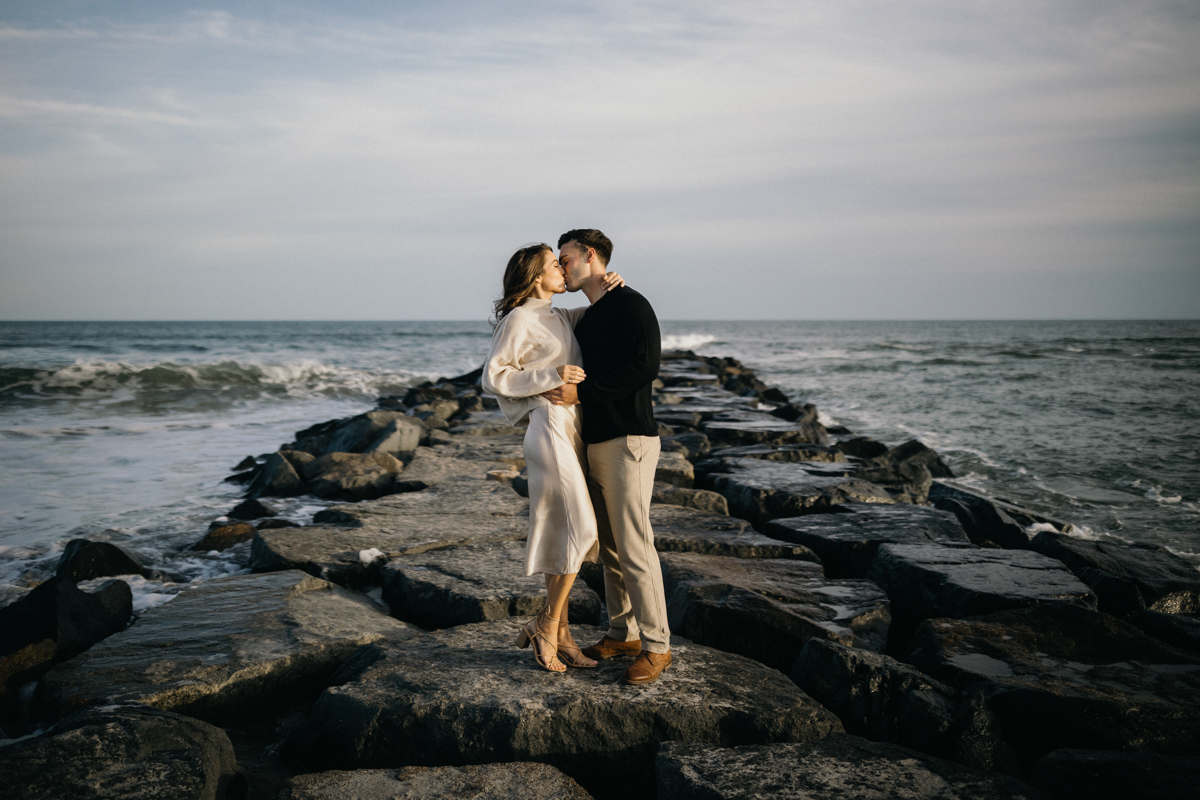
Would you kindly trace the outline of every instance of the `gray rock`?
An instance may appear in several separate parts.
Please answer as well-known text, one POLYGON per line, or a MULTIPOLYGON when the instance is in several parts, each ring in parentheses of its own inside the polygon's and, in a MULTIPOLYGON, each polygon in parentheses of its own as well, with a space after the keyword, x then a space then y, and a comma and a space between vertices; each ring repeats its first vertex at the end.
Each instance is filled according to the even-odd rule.
POLYGON ((0 609, 0 710, 11 714, 18 704, 16 694, 21 684, 38 679, 56 664, 72 658, 105 638, 125 629, 132 616, 132 593, 128 584, 119 580, 106 581, 91 592, 85 592, 67 577, 55 577, 44 582, 18 600, 0 609))
POLYGON ((419 420, 398 411, 376 410, 340 421, 332 431, 327 442, 318 455, 327 455, 333 453, 362 453, 367 451, 388 453, 394 455, 414 450, 426 433, 426 426, 419 420))
POLYGON ((1195 654, 1200 654, 1200 617, 1172 614, 1146 610, 1133 615, 1129 620, 1146 634, 1182 650, 1195 654))
POLYGON ((68 542, 55 568, 55 576, 74 582, 90 580, 95 578, 123 575, 138 575, 148 578, 152 573, 143 566, 137 558, 119 546, 106 542, 96 542, 80 538, 68 542))
POLYGON ((320 457, 304 468, 304 475, 311 493, 323 498, 351 500, 373 499, 395 492, 397 477, 405 467, 398 459, 383 452, 362 453, 334 452, 320 457))
MULTIPOLYGON (((434 550, 393 559, 382 568, 383 595, 395 616, 425 628, 440 628, 517 616, 527 617, 536 614, 545 605, 545 580, 541 574, 525 576, 525 544, 518 542, 497 542, 434 550)), ((576 580, 569 595, 569 622, 595 625, 600 624, 601 606, 599 597, 582 581, 576 580)))
POLYGON ((488 471, 513 466, 514 459, 502 456, 497 460, 488 460, 478 457, 458 457, 450 447, 420 448, 406 467, 402 480, 416 486, 430 486, 447 479, 457 477, 485 478, 488 471))
POLYGON ((916 440, 910 440, 880 455, 868 459, 863 465, 868 468, 894 468, 902 465, 925 466, 933 478, 950 478, 954 477, 952 472, 945 464, 937 452, 916 440))
POLYGON ((652 503, 687 507, 716 514, 727 515, 729 511, 728 502, 724 496, 712 491, 700 489, 682 488, 665 484, 656 484, 652 494, 652 503))
POLYGON ((870 742, 854 736, 838 734, 815 743, 746 746, 727 749, 691 742, 663 742, 656 760, 659 800, 831 800, 1050 800, 1049 796, 1012 777, 988 774, 892 744, 870 742))
POLYGON ((1178 800, 1195 796, 1200 782, 1200 755, 1165 756, 1157 754, 1064 749, 1055 751, 1042 758, 1034 766, 1030 781, 1060 800, 1178 800))
MULTIPOLYGON (((389 767, 535 760, 555 766, 585 785, 600 783, 612 793, 636 793, 651 780, 655 745, 665 739, 697 740, 719 745, 815 740, 841 729, 835 716, 811 700, 782 675, 755 662, 673 638, 673 664, 653 685, 624 687, 617 682, 629 661, 620 659, 601 661, 599 667, 553 674, 535 666, 530 652, 513 646, 521 621, 513 619, 460 626, 415 637, 399 645, 384 644, 365 649, 357 678, 324 692, 307 720, 288 740, 291 754, 321 768, 389 767)), ((598 639, 604 630, 595 628, 574 632, 579 641, 598 639)))
POLYGON ((819 563, 817 556, 806 547, 788 544, 766 537, 752 530, 747 522, 733 517, 680 506, 651 505, 650 514, 656 549, 661 552, 679 552, 747 558, 790 559, 819 563))
POLYGON ((470 436, 460 437, 441 432, 435 444, 431 439, 431 451, 420 451, 420 456, 433 455, 442 458, 448 457, 466 461, 496 462, 510 466, 518 470, 525 469, 526 465, 523 450, 523 434, 500 436, 470 436))
POLYGON ((923 505, 927 503, 929 490, 932 484, 932 475, 926 464, 916 463, 902 463, 884 467, 860 466, 852 474, 857 477, 883 487, 900 502, 923 505))
POLYGON ((833 446, 809 443, 770 445, 763 444, 726 448, 712 452, 713 458, 756 458, 769 461, 792 462, 818 462, 843 463, 847 460, 844 454, 833 446))
POLYGON ((972 541, 983 545, 989 542, 1008 549, 1024 549, 1028 547, 1028 537, 1024 529, 1037 523, 1052 525, 1057 531, 1064 531, 1070 527, 1068 523, 996 498, 988 497, 944 480, 934 480, 929 491, 929 500, 936 507, 950 511, 958 516, 972 541))
POLYGON ((879 546, 885 544, 969 543, 962 527, 952 514, 932 508, 902 504, 891 505, 848 503, 837 507, 837 513, 809 515, 772 520, 761 525, 759 530, 774 538, 806 546, 819 556, 828 577, 838 578, 865 578, 879 546))
POLYGON ((487 437, 524 435, 525 428, 512 426, 500 411, 485 411, 473 413, 468 421, 457 423, 449 429, 453 435, 474 437, 478 436, 487 437))
POLYGON ((254 526, 247 522, 233 522, 227 524, 217 525, 211 529, 195 544, 189 549, 200 552, 222 551, 253 538, 256 530, 254 526))
POLYGON ((277 510, 266 504, 256 499, 250 499, 242 502, 229 512, 228 517, 235 520, 248 521, 277 516, 277 510))
POLYGON ((280 453, 272 453, 258 469, 246 492, 246 497, 252 499, 266 496, 287 497, 298 496, 305 492, 304 483, 288 459, 280 453))
POLYGON ((407 456, 416 450, 428 433, 427 427, 417 419, 407 416, 401 416, 393 419, 382 428, 375 437, 364 449, 363 453, 385 453, 398 458, 407 456))
POLYGON ((9 800, 64 800, 68 798, 88 798, 92 800, 218 800, 237 790, 240 779, 233 746, 224 731, 207 723, 133 703, 77 711, 42 734, 0 748, 0 799, 9 800))
POLYGON ((755 412, 727 412, 701 426, 715 447, 760 444, 782 444, 798 442, 806 442, 818 444, 828 444, 830 440, 823 426, 814 420, 803 419, 795 422, 787 422, 771 415, 755 412))
POLYGON ((1159 612, 1194 615, 1200 613, 1200 570, 1184 559, 1163 548, 1149 545, 1130 545, 1077 539, 1062 533, 1044 531, 1035 536, 1029 545, 1031 549, 1062 562, 1093 589, 1099 597, 1099 610, 1119 615, 1138 612, 1144 608, 1159 612))
POLYGON ((852 436, 845 438, 840 438, 833 446, 838 450, 846 455, 866 459, 877 457, 887 453, 889 448, 884 444, 869 437, 852 436))
POLYGON ((935 544, 919 545, 887 544, 879 547, 867 575, 887 593, 891 601, 896 643, 902 642, 921 620, 936 617, 965 618, 1005 609, 1022 608, 1041 603, 1068 603, 1094 609, 1096 600, 1090 589, 1057 561, 1034 552, 955 548, 935 544))
POLYGON ((1152 639, 1119 619, 1066 603, 1050 603, 1017 610, 1003 611, 971 620, 928 620, 920 626, 906 660, 940 681, 972 693, 982 692, 999 720, 1007 742, 1025 768, 1054 749, 1073 748, 1157 752, 1170 755, 1190 755, 1200 751, 1200 660, 1152 639))
POLYGON ((804 691, 838 716, 847 732, 872 740, 898 744, 977 769, 1016 775, 1016 760, 1003 737, 997 719, 984 702, 972 702, 972 698, 889 656, 818 639, 810 639, 804 646, 789 675, 804 691))
POLYGON ((889 616, 887 599, 875 585, 863 580, 826 580, 819 565, 797 560, 749 559, 679 553, 660 553, 671 630, 700 644, 743 655, 787 673, 806 641, 814 637, 879 651, 886 643, 889 616))
POLYGON ((688 460, 693 461, 707 458, 712 451, 711 443, 706 435, 696 432, 688 432, 664 437, 661 442, 662 452, 681 452, 688 460))
POLYGON ((528 503, 505 484, 481 479, 451 477, 423 491, 392 495, 377 500, 326 509, 313 517, 319 525, 290 529, 258 531, 251 544, 251 567, 256 573, 296 568, 345 586, 354 588, 381 583, 380 568, 387 559, 461 544, 523 540, 528 534, 528 503), (362 552, 377 549, 383 556, 364 560, 362 552))
POLYGON ((773 519, 830 510, 845 503, 895 503, 894 499, 882 488, 853 477, 820 475, 806 463, 783 463, 744 458, 703 461, 707 476, 707 486, 725 496, 734 515, 747 519, 757 525, 773 519))
POLYGON ((135 625, 52 670, 43 680, 43 708, 54 719, 78 707, 129 700, 209 720, 239 719, 252 712, 276 709, 324 686, 329 676, 360 645, 386 637, 403 638, 414 629, 382 613, 369 600, 302 573, 292 571, 268 575, 248 575, 214 579, 184 592, 171 601, 146 611, 135 625))
POLYGON ((662 452, 659 457, 655 475, 655 481, 669 484, 676 487, 689 488, 693 485, 695 476, 693 465, 682 453, 672 452, 662 452))
POLYGON ((549 765, 533 762, 510 763, 452 767, 408 767, 397 769, 334 771, 296 776, 286 782, 279 800, 525 800, 532 797, 541 800, 590 800, 591 796, 571 778, 549 765))

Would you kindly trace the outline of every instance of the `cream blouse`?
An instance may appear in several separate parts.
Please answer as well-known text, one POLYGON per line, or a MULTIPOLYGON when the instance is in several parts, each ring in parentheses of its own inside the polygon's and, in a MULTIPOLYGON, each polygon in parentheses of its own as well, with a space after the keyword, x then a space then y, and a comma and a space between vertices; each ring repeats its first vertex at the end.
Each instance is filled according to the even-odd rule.
POLYGON ((550 299, 528 298, 501 320, 494 333, 490 352, 483 371, 482 383, 485 390, 495 395, 506 418, 512 425, 528 425, 528 414, 538 406, 551 404, 538 394, 564 384, 557 372, 557 366, 570 364, 582 367, 582 356, 573 328, 588 308, 564 309, 553 308, 550 299))

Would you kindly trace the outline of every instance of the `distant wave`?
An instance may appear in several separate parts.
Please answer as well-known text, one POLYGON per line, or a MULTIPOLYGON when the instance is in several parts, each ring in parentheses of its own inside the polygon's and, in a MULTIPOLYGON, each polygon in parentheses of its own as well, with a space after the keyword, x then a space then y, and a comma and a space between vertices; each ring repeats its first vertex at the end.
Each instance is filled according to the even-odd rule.
POLYGON ((410 385, 414 376, 404 373, 373 372, 329 365, 315 360, 301 360, 285 363, 252 363, 229 360, 215 363, 184 364, 168 361, 139 366, 123 362, 81 359, 68 366, 55 369, 0 367, 0 403, 82 400, 105 401, 181 401, 199 396, 241 400, 266 395, 279 397, 320 395, 330 397, 372 397, 410 385))
POLYGON ((661 342, 661 346, 663 350, 696 350, 715 341, 716 336, 704 334, 680 334, 676 335, 667 335, 662 337, 661 342))

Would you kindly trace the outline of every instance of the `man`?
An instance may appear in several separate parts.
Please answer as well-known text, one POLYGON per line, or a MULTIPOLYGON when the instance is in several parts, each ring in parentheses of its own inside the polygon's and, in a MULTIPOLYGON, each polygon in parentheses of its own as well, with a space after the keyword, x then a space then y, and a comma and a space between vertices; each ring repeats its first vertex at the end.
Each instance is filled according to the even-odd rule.
POLYGON ((575 328, 588 378, 579 384, 567 384, 543 395, 560 405, 581 404, 583 435, 587 448, 590 492, 598 523, 600 559, 603 564, 610 628, 599 643, 582 651, 590 658, 603 659, 639 653, 622 678, 626 684, 653 683, 671 663, 666 605, 660 566, 649 521, 649 507, 661 444, 651 402, 651 385, 658 375, 660 359, 660 334, 656 316, 647 300, 628 286, 606 292, 603 285, 613 243, 597 229, 575 229, 560 236, 558 243, 567 291, 583 291, 592 304, 575 328))

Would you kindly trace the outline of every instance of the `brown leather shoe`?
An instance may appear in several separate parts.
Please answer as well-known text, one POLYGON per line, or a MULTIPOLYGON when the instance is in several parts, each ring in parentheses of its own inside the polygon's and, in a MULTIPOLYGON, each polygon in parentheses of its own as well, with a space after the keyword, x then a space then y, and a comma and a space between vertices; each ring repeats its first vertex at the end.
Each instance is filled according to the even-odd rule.
POLYGON ((664 654, 657 654, 647 651, 642 651, 636 660, 626 671, 622 679, 625 684, 634 685, 648 684, 654 682, 670 666, 672 659, 670 651, 664 654))
POLYGON ((592 659, 601 660, 622 656, 636 655, 641 649, 641 639, 625 642, 617 641, 605 635, 597 644, 582 649, 582 653, 587 657, 592 659))

